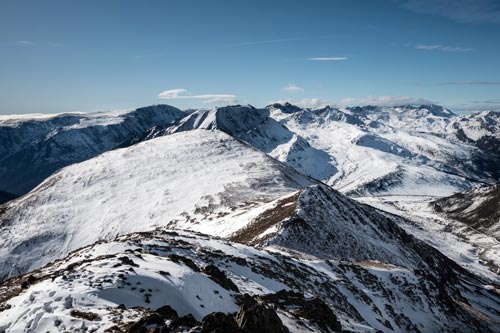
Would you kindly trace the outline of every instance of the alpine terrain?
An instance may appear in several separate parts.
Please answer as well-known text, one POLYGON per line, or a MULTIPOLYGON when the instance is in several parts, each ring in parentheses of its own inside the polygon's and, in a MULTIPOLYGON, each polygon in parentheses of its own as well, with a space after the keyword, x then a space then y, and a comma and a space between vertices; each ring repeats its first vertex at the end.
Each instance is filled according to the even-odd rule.
POLYGON ((458 115, 439 105, 405 105, 394 107, 301 108, 285 102, 261 108, 238 105, 185 111, 163 104, 130 111, 90 114, 3 116, 0 120, 0 190, 0 235, 0 332, 500 332, 499 190, 500 172, 500 113, 486 112, 458 115))

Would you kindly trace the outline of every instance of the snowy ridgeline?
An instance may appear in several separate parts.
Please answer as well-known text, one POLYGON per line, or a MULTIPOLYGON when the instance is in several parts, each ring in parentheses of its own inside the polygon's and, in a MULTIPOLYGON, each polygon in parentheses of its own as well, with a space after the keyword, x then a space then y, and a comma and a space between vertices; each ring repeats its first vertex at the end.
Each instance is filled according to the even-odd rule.
POLYGON ((176 225, 225 237, 243 226, 259 213, 262 205, 314 183, 315 182, 252 148, 219 131, 196 130, 162 137, 122 149, 114 150, 87 161, 64 168, 47 179, 33 191, 17 200, 7 203, 0 212, 0 277, 23 273, 65 255, 70 251, 104 238, 112 238, 120 234, 145 230, 159 226, 176 225))
POLYGON ((500 178, 500 172, 497 167, 500 162, 500 114, 495 112, 481 112, 469 115, 455 115, 447 109, 434 105, 391 107, 369 107, 304 109, 288 104, 274 104, 260 110, 249 106, 231 106, 205 110, 181 111, 173 107, 162 105, 141 108, 137 110, 90 114, 65 114, 50 116, 1 117, 0 122, 0 190, 18 194, 26 193, 59 168, 88 159, 105 151, 139 142, 154 137, 197 128, 221 130, 288 164, 304 174, 326 182, 345 193, 356 195, 377 194, 402 194, 421 195, 426 192, 436 196, 447 196, 482 182, 493 183, 500 178))
POLYGON ((182 231, 158 231, 127 235, 110 242, 101 242, 79 250, 65 258, 27 275, 9 280, 0 287, 0 329, 9 332, 43 332, 92 331, 137 332, 145 329, 183 332, 204 330, 210 333, 217 328, 235 332, 319 332, 347 331, 420 332, 498 332, 500 295, 489 286, 463 276, 459 279, 451 269, 445 277, 374 261, 348 262, 310 258, 287 252, 283 248, 271 247, 266 251, 199 234, 182 231))
POLYGON ((253 148, 220 131, 193 130, 161 137, 126 148, 112 151, 87 161, 64 168, 49 178, 28 194, 3 206, 0 216, 0 276, 8 277, 35 269, 76 249, 102 239, 108 239, 128 233, 146 230, 159 226, 183 228, 223 237, 231 237, 242 242, 265 245, 269 243, 281 245, 318 257, 352 260, 375 259, 398 265, 404 264, 413 269, 420 265, 420 258, 415 261, 405 233, 397 226, 399 219, 383 215, 374 209, 357 203, 330 188, 302 175, 253 148))
POLYGON ((16 194, 24 194, 28 192, 59 168, 91 158, 103 152, 111 150, 124 145, 129 145, 132 140, 154 126, 166 126, 185 116, 184 112, 171 106, 159 105, 128 111, 73 114, 72 113, 47 116, 35 116, 31 115, 10 117, 4 116, 0 118, 0 190, 16 194))
POLYGON ((465 116, 458 116, 439 106, 401 107, 386 108, 382 107, 357 107, 340 110, 328 107, 314 110, 301 109, 286 113, 286 106, 273 104, 271 114, 291 131, 301 136, 314 147, 332 156, 337 172, 331 178, 322 179, 341 191, 354 195, 380 194, 385 195, 421 195, 446 196, 484 182, 494 183, 500 179, 500 174, 496 166, 500 161, 500 113, 483 112, 465 116))

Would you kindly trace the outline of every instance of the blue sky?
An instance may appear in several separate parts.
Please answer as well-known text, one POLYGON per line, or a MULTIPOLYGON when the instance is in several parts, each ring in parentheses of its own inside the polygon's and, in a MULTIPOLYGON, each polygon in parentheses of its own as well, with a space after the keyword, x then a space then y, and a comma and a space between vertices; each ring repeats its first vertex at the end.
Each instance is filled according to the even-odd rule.
POLYGON ((2 0, 0 6, 0 114, 25 113, 51 113, 135 108, 144 105, 164 103, 180 107, 207 107, 236 103, 264 106, 274 101, 291 101, 302 105, 313 106, 329 103, 339 105, 364 104, 399 104, 428 101, 442 104, 456 110, 500 109, 500 0, 430 0, 286 1, 236 0, 128 1, 2 0))

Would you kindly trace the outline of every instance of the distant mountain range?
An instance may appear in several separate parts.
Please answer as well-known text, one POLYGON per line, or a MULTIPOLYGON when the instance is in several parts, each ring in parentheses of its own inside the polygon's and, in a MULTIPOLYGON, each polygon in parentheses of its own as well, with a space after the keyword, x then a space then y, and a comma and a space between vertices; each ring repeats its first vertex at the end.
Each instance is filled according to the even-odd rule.
POLYGON ((1 144, 0 175, 1 190, 17 194, 26 193, 59 168, 88 159, 100 153, 139 142, 150 138, 195 128, 219 129, 290 165, 300 172, 326 182, 343 192, 353 194, 394 193, 417 194, 423 191, 430 194, 429 187, 433 186, 433 194, 441 196, 470 188, 474 184, 493 184, 500 179, 500 172, 497 166, 500 162, 500 113, 484 112, 459 117, 447 109, 434 105, 391 107, 356 107, 339 110, 329 107, 318 109, 304 109, 288 104, 275 104, 261 110, 248 106, 236 106, 185 112, 169 106, 160 105, 138 109, 130 112, 90 114, 67 114, 37 119, 28 118, 0 120, 0 140, 1 144))
POLYGON ((154 126, 171 124, 182 117, 184 113, 176 108, 164 105, 158 105, 125 112, 116 112, 80 114, 63 114, 51 116, 30 118, 26 116, 0 119, 0 190, 6 191, 20 195, 27 193, 55 171, 65 166, 91 158, 103 152, 117 148, 126 143, 133 137, 137 136, 154 126))

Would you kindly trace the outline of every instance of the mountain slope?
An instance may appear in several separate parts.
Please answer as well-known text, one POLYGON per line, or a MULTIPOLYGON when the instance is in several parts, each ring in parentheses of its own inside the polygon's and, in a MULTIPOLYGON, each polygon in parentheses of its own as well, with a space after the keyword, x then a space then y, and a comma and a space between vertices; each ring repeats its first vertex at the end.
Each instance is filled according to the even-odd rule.
POLYGON ((299 256, 292 253, 269 252, 199 234, 177 231, 159 230, 122 236, 111 242, 100 242, 77 251, 65 258, 27 275, 0 283, 0 329, 9 333, 48 331, 54 332, 75 331, 96 331, 135 332, 142 328, 187 331, 196 326, 208 329, 210 321, 212 329, 233 320, 232 332, 237 331, 239 325, 246 332, 277 332, 284 325, 292 332, 328 332, 341 330, 359 332, 379 331, 388 332, 498 332, 500 298, 495 287, 464 277, 455 281, 453 272, 438 281, 431 275, 373 261, 353 263, 299 256), (215 311, 229 314, 225 320, 213 318, 215 311), (252 321, 259 326, 249 326, 252 321))
POLYGON ((252 213, 253 208, 314 183, 311 179, 307 178, 256 150, 219 131, 194 130, 155 139, 126 148, 108 152, 87 161, 67 167, 57 172, 28 194, 1 207, 0 214, 0 277, 22 273, 62 256, 79 247, 90 244, 100 239, 168 224, 181 226, 194 227, 201 231, 226 235, 246 224, 252 213), (220 222, 232 215, 234 219, 231 224, 220 222))
POLYGON ((106 151, 117 148, 148 129, 156 125, 165 126, 174 122, 185 115, 181 110, 164 104, 142 108, 132 111, 109 112, 82 114, 65 114, 43 117, 5 117, 0 120, 0 182, 3 190, 18 194, 25 194, 58 169, 68 165, 86 160, 106 151))
POLYGON ((305 175, 322 180, 330 177, 337 172, 334 159, 324 152, 310 146, 307 141, 270 117, 268 109, 258 109, 251 106, 243 106, 238 105, 204 110, 198 110, 185 117, 176 125, 162 132, 158 132, 154 136, 162 135, 195 129, 218 129, 227 133, 234 137, 244 141, 274 158, 289 165, 305 175))
POLYGON ((472 228, 490 235, 500 240, 500 184, 494 186, 479 188, 456 194, 452 196, 440 199, 431 203, 436 211, 445 215, 449 218, 465 223, 472 228))
POLYGON ((331 177, 321 179, 342 192, 357 196, 364 195, 424 195, 445 196, 470 188, 473 184, 490 183, 499 177, 493 164, 494 158, 476 145, 458 140, 450 134, 447 126, 459 118, 451 112, 436 105, 414 107, 410 106, 396 107, 356 107, 339 110, 329 107, 317 109, 292 109, 287 105, 274 104, 268 107, 273 117, 306 140, 315 148, 323 151, 336 161, 338 172, 331 177))
POLYGON ((288 248, 320 258, 353 261, 374 260, 411 269, 415 269, 424 265, 425 259, 421 258, 420 245, 397 224, 401 221, 392 216, 387 216, 371 207, 360 204, 344 196, 324 184, 310 186, 291 197, 284 199, 281 204, 264 212, 241 230, 232 235, 232 240, 263 246, 274 245, 288 248), (250 233, 260 227, 260 234, 250 233), (265 225, 266 229, 261 228, 265 225))

